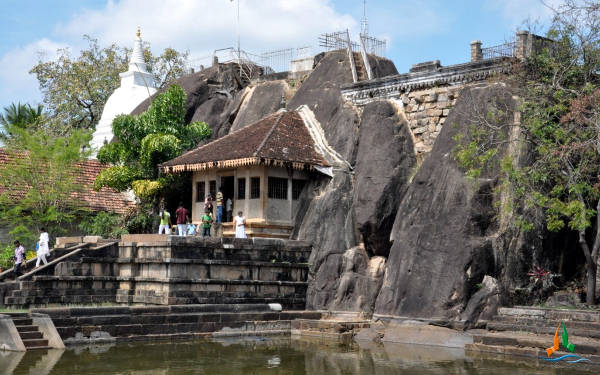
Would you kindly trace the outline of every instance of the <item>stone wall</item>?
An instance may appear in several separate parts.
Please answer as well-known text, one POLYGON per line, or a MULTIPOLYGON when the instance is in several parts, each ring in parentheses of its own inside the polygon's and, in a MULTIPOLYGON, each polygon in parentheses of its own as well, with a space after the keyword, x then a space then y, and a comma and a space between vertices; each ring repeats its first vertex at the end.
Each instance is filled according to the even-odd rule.
POLYGON ((421 155, 430 152, 436 139, 442 128, 450 111, 456 102, 460 91, 465 85, 438 87, 419 91, 415 91, 401 94, 399 98, 403 105, 403 109, 407 119, 410 130, 414 138, 414 145, 417 155, 421 155))

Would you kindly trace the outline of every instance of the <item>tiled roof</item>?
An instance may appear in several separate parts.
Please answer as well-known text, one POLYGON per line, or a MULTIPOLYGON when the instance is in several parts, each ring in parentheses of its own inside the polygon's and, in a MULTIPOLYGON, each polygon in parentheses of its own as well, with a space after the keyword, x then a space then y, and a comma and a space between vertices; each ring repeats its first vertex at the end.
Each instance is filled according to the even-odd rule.
POLYGON ((297 169, 310 168, 316 165, 326 167, 330 165, 316 149, 313 139, 299 114, 294 111, 281 111, 270 115, 252 124, 164 163, 159 167, 165 172, 174 172, 200 170, 211 168, 228 167, 257 164, 274 165, 290 165, 297 169))
MULTIPOLYGON (((136 204, 123 194, 108 188, 103 188, 99 191, 93 190, 93 184, 96 177, 106 166, 101 164, 96 160, 86 160, 77 164, 78 168, 78 172, 75 178, 75 183, 83 188, 81 191, 73 193, 73 198, 84 203, 86 207, 94 211, 105 211, 118 213, 122 214, 126 212, 136 204)), ((13 156, 0 148, 0 166, 10 163, 13 156)), ((27 187, 23 187, 10 192, 13 197, 17 200, 25 194, 27 187)), ((0 185, 0 194, 4 192, 6 188, 0 185)), ((27 157, 27 154, 23 152, 22 157, 27 157)))

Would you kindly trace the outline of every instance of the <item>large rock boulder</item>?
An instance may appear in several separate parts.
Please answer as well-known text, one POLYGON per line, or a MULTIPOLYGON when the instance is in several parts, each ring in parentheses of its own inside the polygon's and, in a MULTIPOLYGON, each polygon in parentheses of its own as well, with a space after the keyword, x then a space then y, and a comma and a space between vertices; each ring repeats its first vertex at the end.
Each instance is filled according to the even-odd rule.
POLYGON ((356 224, 361 235, 365 247, 369 254, 388 256, 390 247, 389 238, 400 200, 417 163, 412 137, 406 119, 394 102, 390 101, 376 101, 365 106, 361 118, 355 169, 354 204, 353 203, 356 224))
POLYGON ((314 194, 308 194, 300 200, 308 206, 302 214, 303 219, 297 230, 297 238, 311 242, 314 246, 309 261, 311 265, 307 295, 307 309, 327 309, 335 298, 343 268, 343 257, 346 250, 355 246, 357 242, 354 233, 354 227, 352 211, 352 179, 349 173, 337 172, 332 179, 324 177, 319 181, 311 183, 307 188, 314 194))
MULTIPOLYGON (((503 108, 502 112, 496 110, 498 125, 502 134, 495 134, 494 128, 481 128, 500 139, 507 139, 506 129, 510 128, 514 120, 515 102, 509 90, 503 85, 497 84, 484 87, 465 88, 461 93, 430 153, 417 172, 399 206, 391 236, 393 243, 388 260, 383 285, 377 298, 375 312, 381 314, 430 317, 459 317, 470 297, 474 294, 485 275, 495 276, 496 269, 492 242, 498 231, 497 223, 494 219, 499 212, 494 204, 497 171, 485 169, 478 180, 469 179, 455 161, 452 151, 456 148, 455 136, 460 133, 468 137, 475 127, 485 127, 477 114, 486 114, 498 108, 503 108)), ((501 158, 506 154, 506 147, 501 147, 496 157, 501 158)))
POLYGON ((282 98, 286 99, 288 95, 290 88, 285 80, 260 82, 253 86, 246 88, 247 92, 241 105, 239 112, 234 121, 231 127, 231 131, 235 131, 255 122, 272 113, 281 108, 282 98))
MULTIPOLYGON (((345 50, 331 51, 316 58, 318 62, 315 68, 306 79, 288 104, 288 109, 295 109, 301 105, 306 104, 314 113, 316 118, 321 124, 329 144, 349 162, 353 164, 358 136, 358 127, 360 120, 359 112, 353 105, 345 102, 341 96, 340 86, 353 83, 350 64, 345 50)), ((398 73, 392 63, 385 59, 374 57, 374 61, 383 61, 375 65, 379 68, 375 69, 376 77, 380 77, 398 73)))

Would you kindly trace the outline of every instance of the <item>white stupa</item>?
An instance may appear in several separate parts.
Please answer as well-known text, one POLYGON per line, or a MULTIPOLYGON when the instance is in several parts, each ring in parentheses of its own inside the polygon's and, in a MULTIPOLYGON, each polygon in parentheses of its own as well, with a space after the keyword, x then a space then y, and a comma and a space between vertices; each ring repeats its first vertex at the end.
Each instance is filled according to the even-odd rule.
POLYGON ((144 100, 156 92, 154 81, 152 74, 147 71, 147 67, 143 58, 142 41, 140 35, 140 29, 138 28, 130 61, 128 71, 120 73, 121 80, 121 84, 108 99, 104 107, 101 118, 98 123, 91 142, 94 158, 98 150, 106 143, 110 143, 114 137, 112 129, 112 122, 115 117, 121 114, 129 114, 144 100))

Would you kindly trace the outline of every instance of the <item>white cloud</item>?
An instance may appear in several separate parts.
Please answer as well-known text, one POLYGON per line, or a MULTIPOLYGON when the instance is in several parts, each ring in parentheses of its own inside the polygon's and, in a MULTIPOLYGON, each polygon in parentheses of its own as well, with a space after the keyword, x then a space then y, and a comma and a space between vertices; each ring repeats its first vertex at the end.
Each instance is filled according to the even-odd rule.
POLYGON ((57 49, 67 47, 67 45, 58 43, 45 38, 36 41, 25 46, 11 50, 0 57, 0 107, 6 106, 13 102, 30 103, 36 103, 41 101, 41 97, 38 88, 38 84, 34 75, 30 75, 29 71, 37 62, 41 56, 44 60, 55 58, 57 49))
POLYGON ((527 19, 534 21, 538 21, 542 23, 546 23, 552 18, 552 10, 547 6, 554 7, 560 4, 563 0, 544 0, 543 2, 540 0, 486 0, 485 5, 489 8, 499 11, 502 17, 506 19, 512 23, 514 27, 518 27, 527 19))
MULTIPOLYGON (((189 50, 192 56, 196 57, 206 55, 219 48, 235 46, 237 39, 237 3, 226 0, 185 0, 175 1, 153 0, 124 0, 117 2, 110 0, 104 9, 84 11, 65 23, 57 25, 56 30, 57 35, 70 39, 79 38, 85 33, 97 38, 103 43, 116 43, 128 46, 132 43, 136 27, 141 26, 143 39, 151 43, 153 51, 157 53, 166 47, 172 47, 179 50, 189 50)), ((240 0, 240 29, 242 49, 257 53, 282 48, 298 47, 308 45, 317 46, 317 38, 320 33, 355 27, 356 22, 351 16, 336 12, 327 0, 240 0)))

